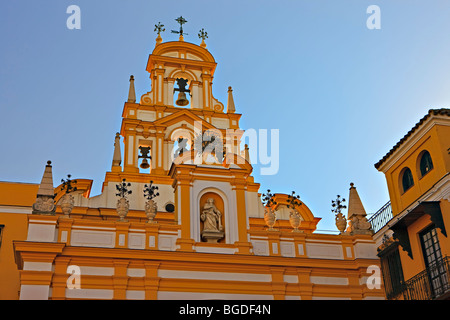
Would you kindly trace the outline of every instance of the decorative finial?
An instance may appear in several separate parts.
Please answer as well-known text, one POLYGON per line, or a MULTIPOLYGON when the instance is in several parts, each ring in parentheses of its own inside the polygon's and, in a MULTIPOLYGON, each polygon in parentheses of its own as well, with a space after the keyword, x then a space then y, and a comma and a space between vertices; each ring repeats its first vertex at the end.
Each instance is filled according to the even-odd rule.
POLYGON ((34 214, 44 214, 55 215, 55 211, 56 207, 54 202, 54 198, 55 194, 54 193, 53 182, 51 161, 47 161, 47 164, 44 170, 44 174, 43 174, 41 182, 38 189, 36 200, 32 207, 33 211, 31 212, 34 214))
POLYGON ((350 184, 351 189, 352 188, 354 187, 354 183, 352 181, 350 184))
POLYGON ((147 223, 155 223, 154 219, 156 215, 157 211, 157 205, 155 201, 153 199, 159 196, 159 192, 154 191, 159 189, 158 186, 154 186, 152 181, 150 181, 150 185, 145 184, 144 187, 144 196, 147 200, 145 204, 145 212, 148 219, 147 223))
POLYGON ((158 36, 157 36, 156 40, 156 44, 160 44, 162 42, 162 38, 160 34, 160 33, 165 31, 164 25, 159 22, 158 23, 155 27, 154 31, 156 31, 158 36))
POLYGON ((268 188, 267 193, 261 195, 263 196, 262 200, 265 207, 271 207, 275 205, 277 205, 277 203, 274 199, 274 197, 275 195, 271 193, 270 188, 269 190, 268 188))
POLYGON ((235 107, 234 100, 232 92, 233 91, 231 86, 228 87, 228 92, 227 109, 227 113, 235 113, 235 107))
POLYGON ((130 77, 129 93, 128 96, 128 102, 133 103, 137 102, 136 101, 136 98, 134 82, 134 77, 132 74, 130 77))
POLYGON ((159 196, 159 192, 156 192, 154 191, 159 189, 159 187, 153 185, 153 181, 150 181, 150 185, 145 184, 144 187, 144 196, 147 200, 151 200, 159 196))
POLYGON ((159 24, 155 25, 155 27, 154 31, 156 31, 159 36, 160 34, 160 33, 165 31, 164 25, 159 22, 157 23, 159 24))
POLYGON ((119 216, 119 220, 117 221, 126 222, 125 218, 128 212, 129 208, 129 201, 125 197, 133 192, 127 188, 131 186, 131 183, 126 183, 126 179, 122 179, 122 183, 116 185, 116 190, 117 188, 118 193, 116 193, 116 196, 120 197, 118 200, 116 207, 116 210, 119 216))
POLYGON ((121 168, 120 167, 122 161, 121 157, 120 140, 120 134, 118 131, 115 136, 114 149, 112 165, 112 170, 120 171, 121 168), (113 168, 116 167, 117 169, 113 168))
POLYGON ((77 183, 77 181, 75 180, 70 180, 71 176, 69 173, 66 180, 62 179, 61 180, 62 183, 61 190, 65 190, 65 194, 63 196, 60 200, 60 204, 61 210, 66 218, 69 218, 71 213, 74 206, 74 198, 70 193, 74 191, 77 191, 77 187, 72 187, 72 183, 77 183))
POLYGON ((293 207, 291 208, 294 210, 298 207, 302 205, 302 203, 299 195, 295 195, 295 191, 292 191, 291 195, 288 195, 287 203, 289 203, 289 205, 287 205, 287 208, 293 207))
POLYGON ((205 29, 203 28, 199 31, 198 36, 201 40, 202 38, 202 41, 200 45, 201 47, 206 48, 206 46, 205 39, 208 38, 207 32, 203 30, 205 29))
POLYGON ((341 198, 340 195, 337 195, 337 199, 336 200, 332 200, 332 212, 336 213, 337 214, 341 213, 342 209, 348 208, 342 203, 346 202, 345 198, 341 198))
POLYGON ((332 210, 335 214, 335 222, 336 226, 340 232, 340 234, 345 234, 345 230, 347 226, 347 220, 341 211, 346 208, 347 208, 343 203, 346 201, 345 198, 341 198, 340 195, 337 195, 337 199, 336 200, 332 200, 332 210))
POLYGON ((181 16, 174 20, 177 21, 180 25, 180 31, 177 31, 171 30, 172 33, 180 34, 179 41, 183 41, 184 40, 183 35, 187 35, 187 33, 183 33, 183 30, 182 25, 189 21, 186 20, 181 16))
POLYGON ((127 190, 129 189, 127 188, 131 186, 131 183, 126 183, 126 179, 123 179, 122 182, 116 185, 116 190, 117 188, 118 193, 116 193, 116 196, 124 198, 127 197, 125 196, 132 193, 132 191, 131 190, 127 190))
POLYGON ((71 176, 69 173, 66 180, 62 179, 61 180, 62 183, 61 190, 66 190, 66 193, 71 193, 69 192, 77 191, 77 187, 72 187, 72 183, 77 183, 77 181, 75 180, 70 180, 71 176))

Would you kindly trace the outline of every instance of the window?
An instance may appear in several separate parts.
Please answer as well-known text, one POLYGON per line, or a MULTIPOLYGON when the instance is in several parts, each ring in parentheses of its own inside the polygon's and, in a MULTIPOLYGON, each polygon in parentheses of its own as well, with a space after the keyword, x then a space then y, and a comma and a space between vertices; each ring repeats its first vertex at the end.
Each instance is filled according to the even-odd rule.
POLYGON ((403 171, 402 177, 401 180, 402 182, 403 192, 405 192, 409 189, 414 185, 414 182, 411 170, 409 168, 405 168, 403 171))
POLYGON ((394 298, 403 292, 404 288, 404 279, 400 257, 397 243, 394 243, 388 248, 382 256, 380 256, 381 260, 381 264, 382 272, 386 295, 387 298, 390 299, 394 298))
POLYGON ((428 279, 432 290, 432 296, 436 297, 441 294, 448 289, 448 282, 446 270, 444 265, 437 233, 436 227, 433 225, 422 232, 418 235, 420 236, 425 263, 427 270, 428 279))
POLYGON ((419 167, 420 169, 420 173, 422 177, 428 173, 432 168, 433 170, 433 165, 431 157, 429 152, 427 151, 425 151, 422 155, 420 159, 419 167))

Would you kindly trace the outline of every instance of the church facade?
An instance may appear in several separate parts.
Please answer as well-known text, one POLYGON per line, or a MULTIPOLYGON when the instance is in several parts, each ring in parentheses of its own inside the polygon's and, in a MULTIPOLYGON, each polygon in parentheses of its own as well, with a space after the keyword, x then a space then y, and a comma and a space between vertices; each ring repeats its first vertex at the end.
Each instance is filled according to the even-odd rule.
POLYGON ((3 298, 34 299, 275 299, 384 299, 376 247, 364 209, 355 187, 350 186, 348 216, 344 217, 338 207, 336 219, 340 234, 323 234, 315 231, 319 219, 294 195, 261 193, 259 183, 254 181, 248 145, 241 151, 241 139, 244 133, 239 124, 241 114, 237 114, 230 86, 226 106, 213 96, 212 83, 217 63, 206 47, 204 40, 198 45, 184 41, 182 32, 178 41, 163 42, 159 31, 155 47, 149 57, 146 68, 152 81, 151 90, 136 99, 133 75, 130 79, 129 95, 124 105, 120 131, 115 135, 114 154, 110 171, 106 172, 102 194, 90 197, 91 180, 68 177, 61 185, 53 186, 52 164, 47 162, 40 185, 0 183, 0 189, 12 195, 0 199, 0 216, 5 227, 1 254, 8 263, 5 267, 10 279, 3 298))

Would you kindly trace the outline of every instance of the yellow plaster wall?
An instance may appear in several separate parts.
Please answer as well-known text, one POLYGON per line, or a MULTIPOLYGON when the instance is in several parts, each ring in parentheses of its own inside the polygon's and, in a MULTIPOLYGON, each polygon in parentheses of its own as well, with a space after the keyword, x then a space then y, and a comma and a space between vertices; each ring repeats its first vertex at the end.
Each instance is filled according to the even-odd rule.
POLYGON ((393 213, 395 215, 401 212, 415 201, 426 192, 448 172, 446 168, 447 164, 450 160, 447 154, 446 158, 443 148, 443 143, 447 143, 448 138, 442 136, 448 129, 441 127, 443 126, 436 125, 426 134, 391 167, 386 173, 386 178, 390 196, 393 213), (428 172, 425 176, 421 177, 419 167, 419 157, 425 149, 430 153, 433 163, 433 169, 428 172), (414 185, 409 189, 403 192, 402 184, 401 180, 403 171, 407 166, 413 174, 414 185))
POLYGON ((0 300, 14 300, 19 298, 18 292, 20 288, 19 273, 14 257, 13 240, 25 240, 27 236, 27 214, 21 213, 10 213, 2 212, 1 206, 11 206, 24 207, 31 207, 35 201, 37 192, 39 185, 35 184, 4 182, 0 182, 0 224, 5 226, 2 233, 2 240, 0 248, 0 300))

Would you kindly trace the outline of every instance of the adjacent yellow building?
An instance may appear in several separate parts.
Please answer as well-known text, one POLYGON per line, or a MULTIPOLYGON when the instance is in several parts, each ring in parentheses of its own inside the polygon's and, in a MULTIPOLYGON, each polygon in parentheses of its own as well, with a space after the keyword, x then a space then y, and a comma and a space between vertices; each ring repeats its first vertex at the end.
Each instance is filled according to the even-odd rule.
POLYGON ((450 270, 449 266, 450 242, 447 233, 450 227, 450 109, 432 109, 374 166, 385 175, 390 197, 390 203, 372 218, 372 223, 376 232, 374 238, 379 246, 379 254, 381 261, 387 298, 413 300, 448 299, 450 290, 450 270))
MULTIPOLYGON (((259 183, 254 181, 248 146, 241 150, 241 139, 244 132, 239 125, 241 114, 237 114, 230 86, 226 106, 213 96, 212 84, 217 63, 206 47, 204 40, 198 45, 184 41, 182 34, 179 41, 163 42, 159 32, 155 47, 148 60, 147 67, 152 83, 152 89, 136 100, 134 77, 130 78, 129 96, 124 106, 120 131, 116 136, 111 170, 106 173, 101 195, 90 197, 92 181, 75 178, 55 187, 53 183, 52 168, 55 164, 46 164, 41 184, 0 183, 0 220, 3 236, 0 254, 2 298, 7 299, 240 299, 248 300, 279 299, 384 299, 384 291, 378 280, 379 261, 371 230, 358 231, 357 225, 339 234, 323 234, 315 232, 318 220, 303 201, 293 205, 289 194, 270 194, 270 201, 263 204, 259 183)), ((349 217, 364 220, 366 213, 353 185, 350 191, 352 207, 349 217)))

